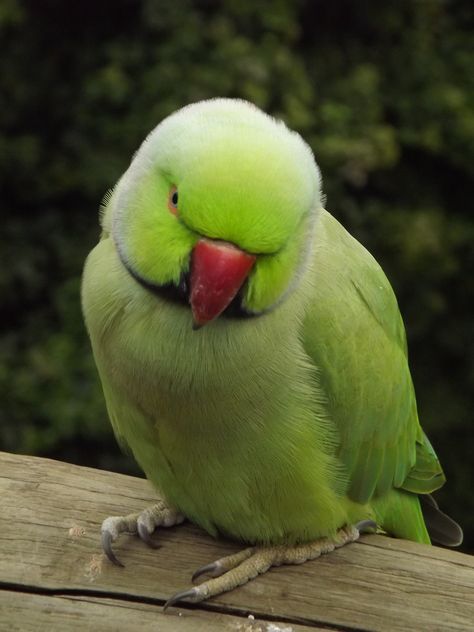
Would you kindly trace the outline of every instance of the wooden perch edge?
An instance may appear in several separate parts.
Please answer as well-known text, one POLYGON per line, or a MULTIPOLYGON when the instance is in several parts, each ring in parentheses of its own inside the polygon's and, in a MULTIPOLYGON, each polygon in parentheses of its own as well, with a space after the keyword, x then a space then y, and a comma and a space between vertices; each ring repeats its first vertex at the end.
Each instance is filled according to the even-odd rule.
POLYGON ((127 568, 117 568, 104 558, 100 548, 100 525, 104 517, 137 511, 154 502, 154 492, 146 480, 35 457, 0 453, 0 629, 19 630, 111 630, 170 631, 298 632, 317 629, 352 631, 379 630, 401 631, 414 630, 472 630, 474 626, 474 558, 457 552, 374 535, 363 536, 360 541, 304 565, 279 567, 231 592, 197 605, 180 604, 165 615, 161 606, 170 595, 189 586, 192 573, 200 566, 241 548, 238 544, 214 540, 190 524, 159 531, 160 550, 149 549, 135 537, 123 536, 114 549, 127 568))

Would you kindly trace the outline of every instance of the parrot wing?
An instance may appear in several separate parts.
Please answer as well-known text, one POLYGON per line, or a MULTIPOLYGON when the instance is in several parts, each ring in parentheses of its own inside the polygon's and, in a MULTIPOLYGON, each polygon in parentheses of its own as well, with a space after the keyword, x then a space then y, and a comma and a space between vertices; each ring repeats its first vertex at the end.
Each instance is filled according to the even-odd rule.
POLYGON ((384 273, 373 257, 325 210, 321 216, 314 258, 314 297, 304 325, 304 347, 318 368, 320 382, 326 394, 329 414, 337 426, 340 438, 339 455, 349 476, 348 496, 355 502, 365 503, 388 492, 392 488, 400 488, 416 493, 427 494, 442 486, 445 480, 439 461, 418 420, 414 390, 408 366, 405 331, 394 293, 384 273))

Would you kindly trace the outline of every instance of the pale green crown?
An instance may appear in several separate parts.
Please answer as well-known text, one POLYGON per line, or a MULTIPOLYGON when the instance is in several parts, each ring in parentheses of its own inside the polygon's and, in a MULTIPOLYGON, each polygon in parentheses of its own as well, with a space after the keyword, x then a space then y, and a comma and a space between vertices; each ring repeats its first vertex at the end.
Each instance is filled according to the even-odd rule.
POLYGON ((191 250, 200 236, 230 241, 246 251, 259 255, 246 287, 243 304, 250 311, 260 312, 272 306, 294 285, 310 244, 313 224, 320 207, 320 176, 311 151, 299 135, 247 102, 229 99, 216 99, 187 106, 166 119, 148 136, 119 182, 108 204, 103 220, 104 231, 112 235, 124 263, 138 276, 148 283, 158 285, 179 281, 181 274, 188 269, 191 250), (172 184, 178 188, 178 217, 168 210, 168 197, 172 184))

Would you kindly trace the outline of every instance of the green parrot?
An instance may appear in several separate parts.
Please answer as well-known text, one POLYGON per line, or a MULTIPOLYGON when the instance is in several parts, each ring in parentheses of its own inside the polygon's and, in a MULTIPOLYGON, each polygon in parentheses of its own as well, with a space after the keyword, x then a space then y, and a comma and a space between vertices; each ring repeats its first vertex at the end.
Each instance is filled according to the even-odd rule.
POLYGON ((107 518, 102 525, 102 545, 109 559, 119 564, 111 545, 122 532, 135 533, 153 547, 153 530, 189 520, 216 537, 220 534, 248 545, 243 551, 199 568, 192 581, 205 574, 211 578, 171 597, 167 605, 182 599, 196 602, 238 586, 274 565, 300 563, 357 539, 361 531, 375 529, 397 537, 430 544, 430 538, 452 547, 462 542, 462 529, 440 510, 430 494, 446 482, 439 461, 418 420, 414 390, 409 371, 404 327, 392 288, 377 261, 322 207, 321 176, 311 150, 299 135, 248 102, 231 99, 213 99, 186 106, 161 122, 144 141, 124 175, 102 204, 100 241, 86 259, 82 289, 83 310, 113 429, 120 443, 127 445, 159 495, 157 503, 140 513, 107 518))

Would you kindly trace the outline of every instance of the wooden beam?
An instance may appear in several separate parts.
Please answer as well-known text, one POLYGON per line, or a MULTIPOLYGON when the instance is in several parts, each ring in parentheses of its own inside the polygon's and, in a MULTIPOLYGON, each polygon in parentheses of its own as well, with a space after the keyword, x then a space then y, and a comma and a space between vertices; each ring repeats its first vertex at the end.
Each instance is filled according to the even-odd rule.
POLYGON ((137 511, 154 502, 154 493, 147 481, 140 479, 40 458, 0 453, 0 629, 35 630, 105 630, 130 629, 149 630, 233 630, 243 632, 292 631, 323 629, 351 631, 372 630, 406 631, 411 630, 474 630, 474 558, 457 552, 373 535, 363 536, 360 541, 301 566, 279 567, 231 592, 197 605, 181 604, 163 615, 161 607, 170 594, 189 586, 192 572, 200 566, 239 549, 239 544, 214 540, 190 524, 160 530, 156 536, 162 547, 152 551, 134 536, 123 536, 114 549, 127 568, 117 568, 104 558, 99 543, 100 524, 104 517, 137 511))

